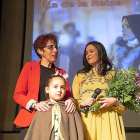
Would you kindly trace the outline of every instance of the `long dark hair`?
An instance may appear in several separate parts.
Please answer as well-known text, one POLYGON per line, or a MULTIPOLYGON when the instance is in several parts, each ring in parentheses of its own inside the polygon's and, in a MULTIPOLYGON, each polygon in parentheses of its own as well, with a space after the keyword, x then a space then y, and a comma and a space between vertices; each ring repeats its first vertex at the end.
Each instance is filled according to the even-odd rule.
POLYGON ((84 51, 83 60, 83 64, 84 68, 80 69, 77 73, 77 75, 80 73, 86 73, 90 71, 92 67, 89 64, 86 58, 86 50, 87 46, 91 44, 92 46, 93 44, 94 48, 95 46, 98 52, 98 62, 99 60, 97 70, 98 75, 104 76, 105 74, 106 76, 106 72, 112 69, 113 65, 110 59, 108 58, 105 48, 102 43, 95 41, 91 42, 89 42, 86 46, 84 51))

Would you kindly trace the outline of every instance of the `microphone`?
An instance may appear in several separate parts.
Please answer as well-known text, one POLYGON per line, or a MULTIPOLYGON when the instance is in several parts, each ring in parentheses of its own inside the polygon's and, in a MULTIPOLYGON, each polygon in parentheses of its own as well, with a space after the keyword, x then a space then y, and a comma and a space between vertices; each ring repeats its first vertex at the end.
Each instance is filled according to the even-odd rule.
MULTIPOLYGON (((96 88, 91 98, 92 98, 96 99, 99 94, 101 93, 101 89, 97 88, 96 88)), ((89 106, 88 106, 84 107, 84 108, 82 112, 85 114, 86 114, 89 109, 89 106)))

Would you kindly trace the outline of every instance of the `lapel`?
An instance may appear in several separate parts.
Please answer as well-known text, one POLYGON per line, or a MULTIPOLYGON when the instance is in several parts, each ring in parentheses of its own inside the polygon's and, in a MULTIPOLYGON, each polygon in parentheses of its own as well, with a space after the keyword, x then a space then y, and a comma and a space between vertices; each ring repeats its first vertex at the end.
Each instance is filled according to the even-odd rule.
POLYGON ((58 68, 53 64, 51 65, 55 68, 55 72, 58 71, 60 72, 58 73, 64 74, 62 73, 67 73, 62 69, 58 68))
POLYGON ((53 66, 55 70, 55 72, 59 70, 58 69, 55 65, 56 64, 52 64, 52 68, 53 66))
POLYGON ((31 84, 32 88, 30 89, 29 87, 29 90, 33 90, 31 92, 33 93, 35 101, 36 100, 38 100, 39 89, 40 83, 40 61, 36 61, 38 62, 31 62, 31 70, 30 77, 32 82, 30 82, 34 84, 31 84))

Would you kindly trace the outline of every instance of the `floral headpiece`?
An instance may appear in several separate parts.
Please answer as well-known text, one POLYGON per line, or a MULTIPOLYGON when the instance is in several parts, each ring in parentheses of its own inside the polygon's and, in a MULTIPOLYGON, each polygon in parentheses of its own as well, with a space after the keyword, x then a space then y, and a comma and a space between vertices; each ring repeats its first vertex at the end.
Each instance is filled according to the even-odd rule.
POLYGON ((66 73, 60 73, 59 71, 55 71, 57 72, 53 75, 59 75, 65 78, 66 79, 70 78, 68 77, 70 76, 66 73))

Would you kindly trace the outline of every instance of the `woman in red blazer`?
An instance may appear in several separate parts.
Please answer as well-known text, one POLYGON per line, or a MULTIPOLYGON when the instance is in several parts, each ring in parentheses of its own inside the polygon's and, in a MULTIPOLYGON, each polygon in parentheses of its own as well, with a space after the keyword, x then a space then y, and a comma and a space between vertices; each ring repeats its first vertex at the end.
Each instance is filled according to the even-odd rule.
MULTIPOLYGON (((57 37, 52 34, 45 34, 38 36, 34 43, 34 49, 36 53, 41 60, 36 62, 27 62, 23 68, 18 79, 15 90, 14 95, 14 101, 22 107, 19 113, 14 121, 14 124, 21 127, 22 129, 21 128, 20 140, 23 140, 25 135, 31 122, 35 112, 35 110, 42 111, 48 111, 51 109, 50 108, 47 104, 47 103, 46 99, 49 97, 45 97, 44 91, 45 89, 46 82, 50 76, 50 75, 56 73, 54 72, 59 71, 59 73, 66 73, 65 71, 56 67, 53 63, 56 61, 58 52, 58 48, 57 43, 58 45, 57 37)), ((66 107, 66 112, 69 113, 74 113, 75 111, 75 106, 72 93, 70 91, 69 85, 67 80, 66 93, 66 94, 64 98, 66 107)))

